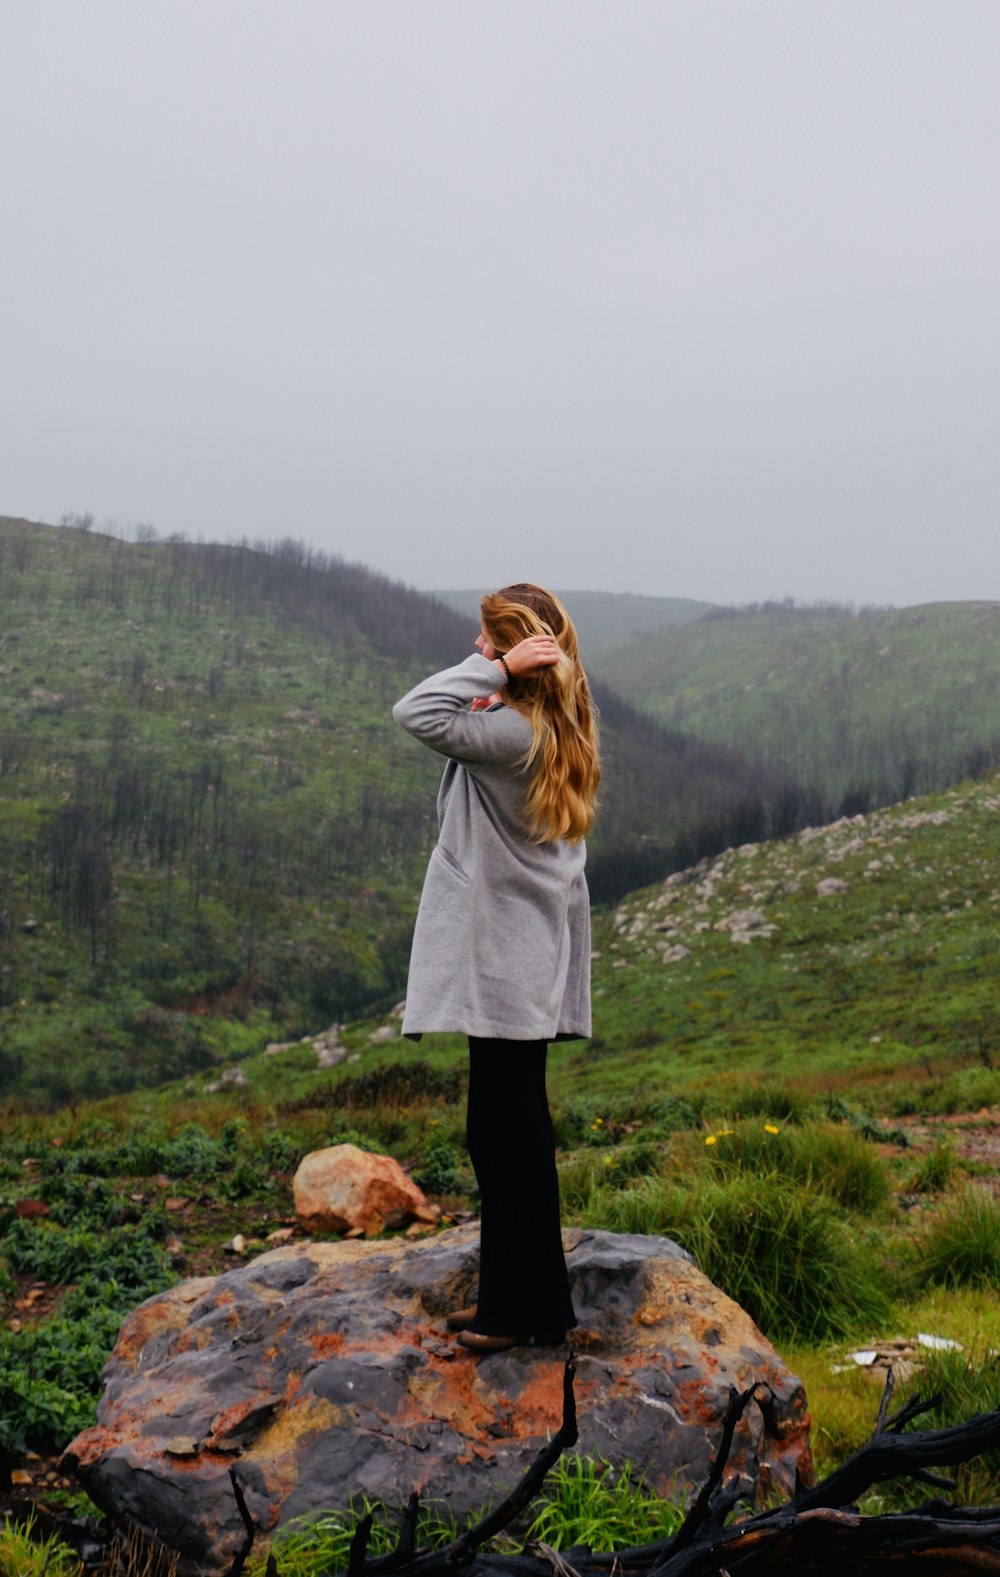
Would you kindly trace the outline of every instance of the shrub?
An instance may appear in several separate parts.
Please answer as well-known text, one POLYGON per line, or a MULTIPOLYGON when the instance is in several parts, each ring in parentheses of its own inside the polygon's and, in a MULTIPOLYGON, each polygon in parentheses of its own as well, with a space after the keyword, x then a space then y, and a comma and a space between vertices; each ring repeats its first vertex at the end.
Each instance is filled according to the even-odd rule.
POLYGON ((917 1248, 916 1272, 919 1280, 948 1286, 1000 1287, 1000 1206, 987 1189, 971 1184, 949 1198, 937 1212, 917 1248))
POLYGON ((459 1192, 463 1189, 464 1181, 461 1171, 461 1159, 451 1144, 440 1135, 435 1135, 424 1145, 419 1169, 414 1175, 414 1181, 423 1189, 431 1193, 441 1195, 459 1192))

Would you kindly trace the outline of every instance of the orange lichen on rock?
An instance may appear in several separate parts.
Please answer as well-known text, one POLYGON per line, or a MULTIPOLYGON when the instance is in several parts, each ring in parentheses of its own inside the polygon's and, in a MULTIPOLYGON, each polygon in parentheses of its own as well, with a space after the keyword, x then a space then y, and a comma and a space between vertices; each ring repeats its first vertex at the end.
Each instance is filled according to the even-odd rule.
POLYGON ((137 1365, 143 1350, 151 1340, 173 1332, 183 1332, 188 1325, 192 1306, 203 1296, 211 1291, 215 1284, 215 1277, 200 1277, 185 1281, 140 1305, 122 1326, 114 1347, 114 1357, 119 1361, 133 1367, 137 1365))

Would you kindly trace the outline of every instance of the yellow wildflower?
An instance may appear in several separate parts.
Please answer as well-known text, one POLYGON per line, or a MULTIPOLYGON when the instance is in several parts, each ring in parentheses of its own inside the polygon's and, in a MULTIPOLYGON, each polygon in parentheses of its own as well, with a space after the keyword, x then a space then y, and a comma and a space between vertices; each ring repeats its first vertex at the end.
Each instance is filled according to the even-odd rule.
POLYGON ((765 1131, 771 1134, 777 1134, 780 1132, 779 1127, 772 1124, 765 1124, 764 1127, 765 1131))
POLYGON ((705 1145, 714 1145, 717 1141, 717 1136, 713 1134, 706 1136, 705 1141, 705 1145))

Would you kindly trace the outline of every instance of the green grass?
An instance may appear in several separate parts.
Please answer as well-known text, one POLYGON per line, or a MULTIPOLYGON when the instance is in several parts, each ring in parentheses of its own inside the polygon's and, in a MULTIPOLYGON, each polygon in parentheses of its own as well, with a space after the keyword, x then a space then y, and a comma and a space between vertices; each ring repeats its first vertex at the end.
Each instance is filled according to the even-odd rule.
POLYGON ((53 1535, 43 1539, 36 1534, 33 1516, 24 1525, 17 1525, 5 1514, 0 1534, 0 1577, 77 1577, 82 1568, 74 1553, 53 1535))

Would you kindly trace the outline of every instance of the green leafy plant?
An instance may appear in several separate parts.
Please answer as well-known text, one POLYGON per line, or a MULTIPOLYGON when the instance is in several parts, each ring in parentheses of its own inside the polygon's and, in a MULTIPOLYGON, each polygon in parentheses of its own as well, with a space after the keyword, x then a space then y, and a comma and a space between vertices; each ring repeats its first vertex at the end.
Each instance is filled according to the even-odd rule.
POLYGON ((466 1180, 463 1176, 461 1158, 453 1146, 441 1136, 433 1136, 424 1146, 419 1167, 413 1178, 421 1188, 433 1194, 443 1195, 459 1192, 463 1187, 466 1180))

